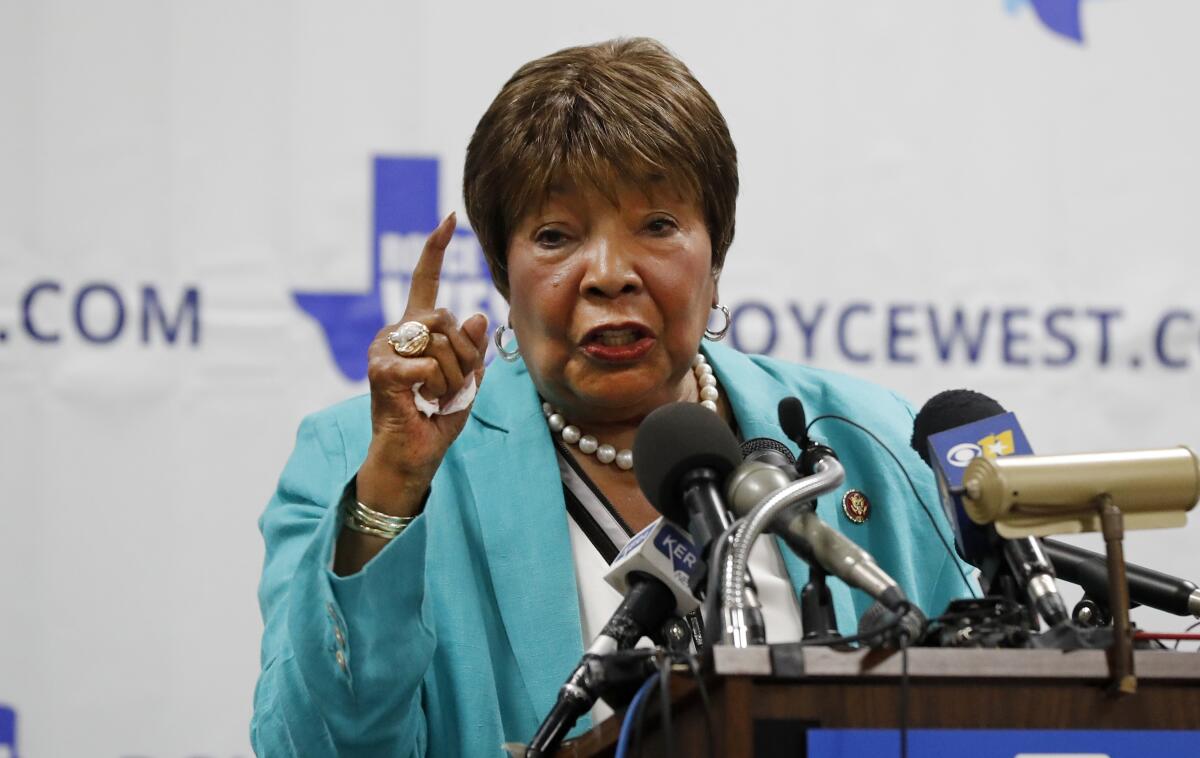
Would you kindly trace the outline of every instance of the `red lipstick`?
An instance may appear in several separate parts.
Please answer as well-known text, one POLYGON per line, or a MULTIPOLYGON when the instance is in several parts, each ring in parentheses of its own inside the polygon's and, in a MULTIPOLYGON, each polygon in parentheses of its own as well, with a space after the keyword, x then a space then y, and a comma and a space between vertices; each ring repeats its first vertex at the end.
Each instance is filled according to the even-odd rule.
POLYGON ((622 363, 635 361, 645 356, 653 347, 656 341, 654 334, 644 325, 634 322, 606 324, 591 329, 585 336, 581 344, 582 348, 589 356, 605 362, 622 363))

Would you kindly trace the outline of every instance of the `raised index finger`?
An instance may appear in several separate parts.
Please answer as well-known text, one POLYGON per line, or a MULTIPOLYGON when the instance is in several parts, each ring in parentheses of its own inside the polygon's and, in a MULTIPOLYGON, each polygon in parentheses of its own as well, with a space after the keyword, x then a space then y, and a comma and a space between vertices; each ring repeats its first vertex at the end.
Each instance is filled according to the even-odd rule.
POLYGON ((428 237, 418 261, 413 271, 407 310, 413 312, 432 310, 436 304, 441 270, 443 265, 444 254, 456 226, 456 212, 451 212, 428 237))

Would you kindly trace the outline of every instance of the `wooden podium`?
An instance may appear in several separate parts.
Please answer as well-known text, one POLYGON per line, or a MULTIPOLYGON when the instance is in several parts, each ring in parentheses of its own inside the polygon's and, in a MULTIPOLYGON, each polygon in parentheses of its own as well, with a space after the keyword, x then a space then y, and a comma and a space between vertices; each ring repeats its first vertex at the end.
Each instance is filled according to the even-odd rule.
MULTIPOLYGON (((1139 688, 1134 695, 1114 697, 1105 690, 1109 674, 1104 651, 944 649, 918 648, 908 651, 907 725, 910 729, 1200 729, 1200 652, 1138 651, 1134 656, 1139 688)), ((811 728, 898 728, 900 712, 901 654, 895 651, 836 651, 820 647, 778 646, 771 648, 736 649, 722 646, 714 650, 714 675, 708 680, 715 756, 804 756, 805 732, 811 728)), ((695 684, 681 674, 673 685, 672 736, 676 756, 707 756, 708 742, 703 704, 695 684)), ((614 755, 623 714, 619 713, 562 748, 558 755, 579 758, 614 755)), ((656 719, 647 719, 643 740, 646 755, 661 755, 663 743, 656 719)))

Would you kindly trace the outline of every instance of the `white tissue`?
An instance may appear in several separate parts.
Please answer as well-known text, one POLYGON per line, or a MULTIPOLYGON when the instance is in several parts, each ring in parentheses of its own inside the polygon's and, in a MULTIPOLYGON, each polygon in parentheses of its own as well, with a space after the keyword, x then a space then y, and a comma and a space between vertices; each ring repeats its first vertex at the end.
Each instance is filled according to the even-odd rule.
POLYGON ((439 400, 427 400, 418 392, 425 383, 419 382, 411 386, 414 398, 414 403, 418 410, 428 417, 435 415, 449 415, 468 408, 477 394, 477 386, 474 372, 472 372, 467 379, 463 387, 446 403, 445 407, 441 407, 439 400))

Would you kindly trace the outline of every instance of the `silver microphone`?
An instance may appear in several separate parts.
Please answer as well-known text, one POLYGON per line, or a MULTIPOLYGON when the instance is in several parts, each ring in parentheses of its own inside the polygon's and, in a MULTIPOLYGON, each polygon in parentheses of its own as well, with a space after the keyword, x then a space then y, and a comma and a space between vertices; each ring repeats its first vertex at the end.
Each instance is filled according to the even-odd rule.
MULTIPOLYGON (((810 563, 816 563, 851 586, 863 590, 890 610, 903 610, 907 600, 898 583, 879 567, 871 554, 825 522, 810 509, 800 506, 792 506, 780 513, 768 526, 769 531, 783 538, 798 555, 810 563)), ((795 478, 795 471, 753 459, 736 469, 727 483, 727 504, 738 517, 745 517, 766 497, 791 483, 795 478)))

